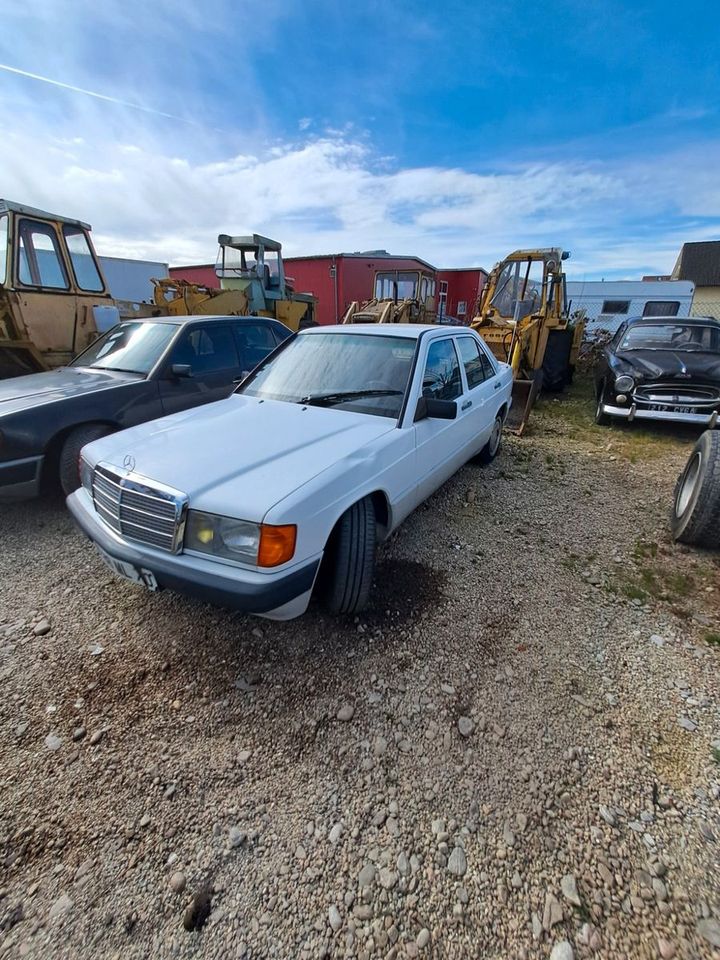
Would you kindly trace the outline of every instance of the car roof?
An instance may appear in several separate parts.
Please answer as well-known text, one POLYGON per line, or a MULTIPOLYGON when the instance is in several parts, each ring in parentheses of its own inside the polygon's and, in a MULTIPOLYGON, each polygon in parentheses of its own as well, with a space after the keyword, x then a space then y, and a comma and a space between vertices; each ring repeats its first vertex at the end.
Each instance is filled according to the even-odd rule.
POLYGON ((674 316, 638 316, 627 319, 626 323, 631 324, 676 324, 681 323, 685 325, 706 325, 720 326, 720 321, 713 317, 707 316, 678 317, 674 316))
POLYGON ((423 332, 433 332, 446 336, 448 335, 448 330, 440 325, 430 324, 411 324, 401 323, 393 324, 359 323, 357 324, 346 324, 324 325, 306 329, 301 331, 301 335, 315 335, 328 332, 347 334, 358 333, 365 335, 386 336, 393 336, 411 339, 417 339, 423 332))
POLYGON ((260 321, 282 324, 282 322, 272 317, 252 315, 199 315, 177 316, 165 316, 162 315, 154 317, 140 317, 136 318, 128 317, 122 317, 121 322, 138 320, 142 321, 161 322, 172 323, 178 325, 183 325, 192 322, 211 322, 232 320, 241 322, 260 321))

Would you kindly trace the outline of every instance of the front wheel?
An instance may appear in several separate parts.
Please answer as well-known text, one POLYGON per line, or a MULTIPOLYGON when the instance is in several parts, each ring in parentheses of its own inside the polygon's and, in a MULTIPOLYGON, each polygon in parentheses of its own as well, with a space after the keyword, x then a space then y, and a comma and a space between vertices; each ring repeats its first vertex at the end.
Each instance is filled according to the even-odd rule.
POLYGON ((720 434, 708 429, 698 440, 676 485, 671 520, 671 531, 674 540, 693 545, 710 548, 720 548, 720 434))
POLYGON ((68 495, 76 490, 80 486, 79 471, 79 458, 81 449, 87 444, 106 435, 110 432, 110 428, 102 424, 86 424, 73 430, 65 440, 61 449, 58 466, 60 484, 64 494, 68 495))
POLYGON ((604 412, 603 407, 605 400, 605 385, 601 384, 598 389, 597 396, 597 404, 595 414, 595 421, 597 425, 608 426, 611 422, 611 418, 608 414, 604 412))
POLYGON ((321 573, 321 596, 326 605, 333 614, 351 614, 360 612, 366 605, 371 588, 374 570, 376 547, 376 521, 374 505, 370 497, 366 497, 349 508, 338 521, 328 543, 321 573))
POLYGON ((502 444, 503 420, 502 416, 498 414, 494 421, 490 437, 486 444, 474 459, 481 464, 486 465, 493 461, 499 452, 502 444))

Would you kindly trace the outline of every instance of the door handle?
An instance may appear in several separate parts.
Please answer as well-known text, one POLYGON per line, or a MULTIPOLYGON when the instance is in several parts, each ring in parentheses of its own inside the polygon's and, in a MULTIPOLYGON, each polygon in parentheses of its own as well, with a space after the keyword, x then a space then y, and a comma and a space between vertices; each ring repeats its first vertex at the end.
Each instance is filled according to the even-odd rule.
POLYGON ((494 386, 494 390, 496 390, 500 388, 501 387, 501 383, 498 381, 494 386))
POLYGON ((469 400, 462 404, 461 409, 463 411, 471 407, 472 406, 472 402, 473 401, 469 400))

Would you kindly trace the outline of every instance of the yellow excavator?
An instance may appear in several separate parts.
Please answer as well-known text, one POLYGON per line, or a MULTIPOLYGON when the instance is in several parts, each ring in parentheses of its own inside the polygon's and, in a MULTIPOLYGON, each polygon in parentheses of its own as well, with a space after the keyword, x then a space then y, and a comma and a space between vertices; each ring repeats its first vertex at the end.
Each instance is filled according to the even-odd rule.
POLYGON ((541 389, 560 390, 571 381, 584 329, 584 322, 569 318, 565 277, 562 264, 571 254, 558 248, 516 250, 494 266, 482 291, 471 327, 481 335, 496 358, 511 365, 514 377, 513 404, 507 427, 519 435, 524 431, 531 410, 541 389))
POLYGON ((386 270, 375 272, 374 283, 375 296, 366 302, 354 301, 350 303, 342 319, 342 324, 361 323, 434 323, 437 316, 435 308, 435 276, 432 272, 421 270, 386 270))

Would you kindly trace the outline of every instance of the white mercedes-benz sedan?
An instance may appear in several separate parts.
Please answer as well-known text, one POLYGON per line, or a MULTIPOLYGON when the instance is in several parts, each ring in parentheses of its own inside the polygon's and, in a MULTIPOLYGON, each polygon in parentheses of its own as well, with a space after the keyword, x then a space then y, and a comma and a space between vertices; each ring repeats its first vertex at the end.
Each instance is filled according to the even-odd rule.
POLYGON ((314 590, 334 613, 356 613, 366 604, 372 581, 376 547, 424 500, 468 460, 490 461, 497 453, 511 401, 512 374, 508 365, 497 363, 474 330, 423 325, 343 325, 307 329, 286 341, 248 375, 229 398, 110 435, 84 446, 80 461, 81 487, 68 497, 68 506, 78 524, 117 574, 153 590, 167 588, 273 619, 291 619, 305 612, 314 590))

